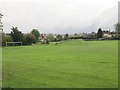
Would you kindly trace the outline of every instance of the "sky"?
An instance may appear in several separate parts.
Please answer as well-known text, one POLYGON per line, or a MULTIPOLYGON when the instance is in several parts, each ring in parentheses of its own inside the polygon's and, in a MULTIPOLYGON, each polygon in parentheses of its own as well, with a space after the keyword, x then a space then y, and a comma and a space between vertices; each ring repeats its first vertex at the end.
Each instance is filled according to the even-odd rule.
POLYGON ((4 15, 2 20, 4 25, 4 32, 11 32, 11 26, 18 27, 19 30, 25 33, 29 33, 32 29, 37 29, 42 33, 77 33, 97 31, 99 29, 98 28, 114 30, 114 24, 117 23, 118 17, 118 1, 120 0, 0 0, 0 13, 2 13, 4 15))

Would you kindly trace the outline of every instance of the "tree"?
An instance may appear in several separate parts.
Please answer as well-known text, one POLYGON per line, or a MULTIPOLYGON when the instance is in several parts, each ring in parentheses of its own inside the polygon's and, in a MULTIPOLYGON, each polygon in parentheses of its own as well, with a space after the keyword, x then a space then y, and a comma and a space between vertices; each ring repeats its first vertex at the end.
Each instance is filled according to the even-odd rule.
POLYGON ((35 37, 36 38, 35 41, 36 42, 39 40, 40 34, 38 30, 37 29, 33 29, 31 32, 31 35, 32 33, 35 37))
POLYGON ((56 37, 56 41, 62 41, 62 35, 58 34, 56 37))
POLYGON ((120 33, 120 23, 116 23, 118 24, 115 24, 115 29, 117 33, 120 33))
POLYGON ((30 33, 24 35, 23 44, 28 45, 30 45, 35 42, 36 37, 32 34, 30 33))
POLYGON ((2 31, 0 31, 0 46, 2 46, 2 31))
POLYGON ((67 32, 64 36, 64 40, 67 40, 69 36, 69 34, 67 32))
POLYGON ((51 43, 52 42, 55 40, 55 39, 53 34, 48 34, 47 37, 51 43))
POLYGON ((14 42, 17 42, 22 41, 23 35, 21 31, 19 31, 17 27, 12 27, 11 30, 12 30, 10 35, 14 42))
POLYGON ((3 32, 2 37, 2 46, 5 46, 6 44, 6 42, 12 42, 13 40, 10 35, 5 35, 3 32))
POLYGON ((92 39, 96 39, 97 37, 96 33, 95 32, 91 32, 90 35, 91 40, 92 39))
POLYGON ((103 34, 102 30, 103 29, 99 28, 97 34, 97 38, 102 38, 103 34))
POLYGON ((119 40, 120 38, 120 23, 116 23, 118 24, 115 24, 116 36, 119 40))
POLYGON ((47 38, 46 40, 46 44, 49 44, 49 40, 47 38))

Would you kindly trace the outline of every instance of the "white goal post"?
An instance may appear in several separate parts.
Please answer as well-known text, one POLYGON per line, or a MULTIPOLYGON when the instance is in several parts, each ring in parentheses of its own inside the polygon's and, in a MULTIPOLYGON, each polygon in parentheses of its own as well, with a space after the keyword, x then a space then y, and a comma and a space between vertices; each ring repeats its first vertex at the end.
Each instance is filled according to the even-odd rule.
POLYGON ((6 42, 6 46, 8 46, 8 44, 12 44, 14 46, 16 44, 20 44, 22 47, 22 42, 6 42))

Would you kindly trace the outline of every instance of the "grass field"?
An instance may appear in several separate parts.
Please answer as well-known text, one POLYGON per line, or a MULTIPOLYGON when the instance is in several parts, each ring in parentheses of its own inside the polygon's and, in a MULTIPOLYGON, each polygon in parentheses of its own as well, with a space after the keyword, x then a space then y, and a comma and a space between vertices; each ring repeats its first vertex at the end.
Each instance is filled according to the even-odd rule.
POLYGON ((0 89, 2 86, 2 47, 0 47, 0 89))
POLYGON ((118 46, 117 41, 89 41, 73 40, 69 40, 61 43, 55 46, 52 42, 50 45, 40 45, 28 46, 8 47, 3 47, 2 51, 3 55, 3 87, 20 88, 28 88, 26 87, 33 88, 35 87, 40 88, 91 88, 113 88, 118 87, 118 46))

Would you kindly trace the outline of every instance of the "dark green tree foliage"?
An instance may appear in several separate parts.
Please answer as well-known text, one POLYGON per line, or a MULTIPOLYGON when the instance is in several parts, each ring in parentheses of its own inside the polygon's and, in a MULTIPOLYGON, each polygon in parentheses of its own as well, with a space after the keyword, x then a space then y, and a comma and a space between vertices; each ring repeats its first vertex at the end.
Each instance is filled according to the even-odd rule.
POLYGON ((33 34, 29 33, 31 34, 25 34, 23 40, 23 44, 26 45, 32 45, 35 41, 36 38, 33 34))
POLYGON ((62 35, 58 34, 56 37, 56 41, 62 41, 62 35))
POLYGON ((17 27, 12 27, 11 30, 12 30, 10 35, 14 42, 17 42, 22 41, 23 37, 23 35, 21 31, 19 31, 17 27))
POLYGON ((33 34, 36 38, 35 42, 37 42, 39 40, 40 34, 38 30, 37 29, 33 29, 31 32, 31 34, 33 34))
POLYGON ((55 39, 53 34, 48 34, 48 36, 47 37, 50 42, 53 42, 55 39))
POLYGON ((97 34, 97 38, 102 38, 103 34, 102 30, 103 29, 99 28, 97 34))
POLYGON ((90 39, 96 39, 97 38, 97 34, 95 32, 91 32, 90 37, 90 39))
POLYGON ((64 40, 67 40, 69 36, 69 34, 65 34, 64 36, 64 40))
POLYGON ((5 46, 6 44, 6 42, 12 42, 13 40, 10 35, 5 35, 3 32, 2 37, 2 46, 5 46))
POLYGON ((46 43, 47 44, 49 44, 49 40, 47 38, 46 43))
POLYGON ((116 35, 117 39, 120 39, 120 23, 116 23, 118 24, 115 24, 116 35))
POLYGON ((115 24, 115 29, 117 33, 120 33, 120 23, 116 23, 118 24, 115 24))

